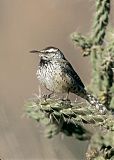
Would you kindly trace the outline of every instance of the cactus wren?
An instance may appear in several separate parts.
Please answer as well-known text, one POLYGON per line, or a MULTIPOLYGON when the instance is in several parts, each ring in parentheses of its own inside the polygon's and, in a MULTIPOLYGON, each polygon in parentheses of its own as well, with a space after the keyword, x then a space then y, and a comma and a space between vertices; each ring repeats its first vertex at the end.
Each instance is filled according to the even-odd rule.
POLYGON ((69 62, 65 57, 63 53, 57 48, 53 47, 48 47, 44 49, 39 51, 38 50, 34 50, 30 52, 33 53, 39 53, 40 59, 40 61, 37 72, 37 77, 44 86, 49 90, 56 93, 68 93, 70 92, 75 94, 86 100, 92 105, 95 106, 103 115, 106 111, 106 107, 102 104, 92 95, 87 92, 83 83, 78 75, 75 71, 72 66, 69 62))

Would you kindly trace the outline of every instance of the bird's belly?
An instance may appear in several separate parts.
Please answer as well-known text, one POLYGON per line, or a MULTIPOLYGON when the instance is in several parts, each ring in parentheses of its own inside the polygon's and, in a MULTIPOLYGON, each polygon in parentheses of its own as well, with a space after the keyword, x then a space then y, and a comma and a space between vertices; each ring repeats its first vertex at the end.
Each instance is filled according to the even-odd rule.
POLYGON ((49 72, 49 67, 46 71, 46 69, 39 70, 38 74, 37 74, 40 81, 48 90, 53 91, 57 93, 63 93, 68 92, 69 88, 69 84, 68 81, 63 75, 59 68, 57 70, 57 68, 50 71, 49 72))

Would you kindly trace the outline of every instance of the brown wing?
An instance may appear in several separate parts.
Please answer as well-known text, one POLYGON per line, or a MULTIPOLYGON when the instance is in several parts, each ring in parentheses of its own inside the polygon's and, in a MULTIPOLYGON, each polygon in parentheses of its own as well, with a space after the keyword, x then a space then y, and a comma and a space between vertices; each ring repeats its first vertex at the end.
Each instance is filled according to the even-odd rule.
POLYGON ((85 88, 84 84, 83 83, 78 75, 75 71, 72 66, 67 60, 62 59, 60 60, 59 60, 61 64, 61 67, 67 75, 71 77, 75 80, 77 84, 84 88, 85 88))

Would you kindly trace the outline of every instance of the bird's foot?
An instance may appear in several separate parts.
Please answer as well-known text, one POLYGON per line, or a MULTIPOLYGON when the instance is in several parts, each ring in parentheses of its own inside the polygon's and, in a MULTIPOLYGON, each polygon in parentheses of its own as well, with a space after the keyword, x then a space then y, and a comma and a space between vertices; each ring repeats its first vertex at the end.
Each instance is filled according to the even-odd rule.
POLYGON ((51 98, 52 94, 53 96, 53 91, 52 93, 43 95, 43 97, 45 100, 51 98))
POLYGON ((48 95, 43 95, 43 97, 45 100, 50 98, 50 94, 48 95))

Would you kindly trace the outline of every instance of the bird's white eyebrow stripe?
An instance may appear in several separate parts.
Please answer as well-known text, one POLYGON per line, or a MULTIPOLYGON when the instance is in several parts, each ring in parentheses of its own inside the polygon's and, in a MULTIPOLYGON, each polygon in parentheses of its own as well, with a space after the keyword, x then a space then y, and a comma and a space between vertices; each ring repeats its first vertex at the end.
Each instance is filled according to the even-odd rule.
POLYGON ((51 48, 46 50, 48 52, 53 52, 57 51, 57 49, 51 48))

